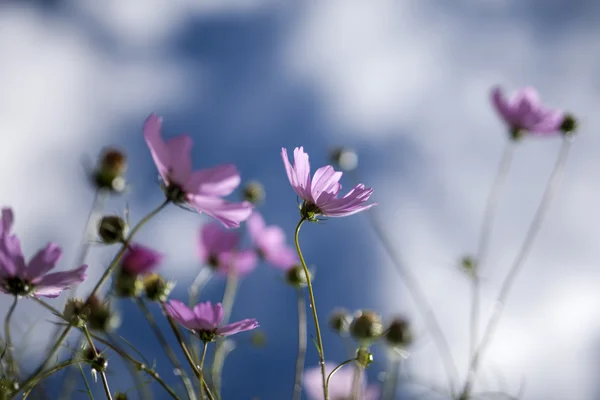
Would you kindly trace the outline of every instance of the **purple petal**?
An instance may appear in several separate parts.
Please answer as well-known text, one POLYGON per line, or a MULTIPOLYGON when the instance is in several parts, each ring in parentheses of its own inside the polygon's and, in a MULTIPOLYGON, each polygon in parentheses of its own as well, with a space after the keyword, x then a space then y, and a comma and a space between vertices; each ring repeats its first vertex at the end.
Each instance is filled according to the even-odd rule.
POLYGON ((336 172, 332 166, 326 166, 318 169, 314 175, 311 190, 311 195, 314 203, 318 205, 321 195, 324 193, 332 194, 334 196, 338 194, 341 188, 339 181, 342 176, 342 172, 336 172))
POLYGON ((294 190, 301 199, 308 201, 312 201, 310 195, 310 167, 308 155, 303 151, 303 147, 294 149, 294 166, 290 165, 287 149, 282 148, 282 157, 288 178, 294 190))
POLYGON ((254 211, 250 217, 246 220, 246 226, 248 230, 249 235, 253 243, 256 244, 260 240, 260 236, 262 232, 266 225, 264 220, 262 216, 258 211, 254 211))
POLYGON ((133 244, 128 249, 121 262, 121 268, 128 273, 132 275, 138 275, 147 273, 155 269, 162 260, 164 255, 151 249, 137 244, 133 244))
POLYGON ((169 182, 168 177, 170 166, 170 155, 169 150, 162 138, 161 134, 162 118, 158 117, 152 113, 145 121, 143 129, 145 139, 151 153, 152 157, 163 180, 168 183, 169 182))
POLYGON ((219 255, 219 266, 218 273, 225 275, 232 273, 238 276, 245 276, 254 270, 258 262, 258 258, 255 251, 249 250, 225 252, 219 255))
POLYGON ((0 252, 0 277, 13 277, 17 275, 17 269, 12 258, 7 254, 0 252))
POLYGON ((298 256, 296 251, 290 247, 285 246, 279 248, 275 251, 271 251, 268 255, 265 256, 266 261, 275 266, 287 270, 292 267, 299 263, 298 256))
POLYGON ((29 263, 28 267, 26 268, 24 277, 32 281, 39 279, 49 271, 54 268, 61 257, 62 251, 58 245, 50 242, 44 249, 42 249, 38 252, 29 263))
POLYGON ((241 179, 236 167, 231 164, 227 165, 222 165, 209 169, 204 169, 193 172, 185 186, 186 192, 194 194, 209 196, 226 196, 230 194, 239 186, 241 179))
POLYGON ((183 187, 189 180, 192 173, 191 150, 193 143, 191 137, 187 135, 180 135, 167 141, 165 146, 168 148, 170 164, 169 165, 169 179, 183 187))
POLYGON ((13 212, 11 208, 3 208, 2 211, 2 222, 0 225, 0 235, 9 235, 13 225, 14 221, 14 217, 13 212))
POLYGON ((325 204, 317 204, 324 214, 331 217, 339 217, 348 216, 363 211, 376 205, 379 203, 363 204, 369 199, 373 192, 373 189, 369 188, 365 188, 364 184, 359 184, 349 192, 342 198, 336 198, 329 201, 325 204))
POLYGON ((187 197, 189 202, 198 212, 205 213, 221 222, 226 228, 235 228, 239 227, 240 223, 248 218, 252 212, 253 207, 251 203, 247 202, 235 203, 228 202, 218 197, 210 197, 198 195, 192 195, 187 197))
POLYGON ((87 265, 83 265, 78 268, 73 270, 53 273, 44 276, 36 281, 31 281, 35 286, 33 294, 36 296, 56 297, 64 290, 70 288, 72 284, 83 282, 87 276, 86 273, 87 265))
POLYGON ((186 306, 183 302, 176 300, 169 300, 165 305, 168 315, 176 321, 183 326, 188 329, 194 329, 196 317, 193 311, 186 306))
POLYGON ((196 305, 193 310, 196 317, 196 321, 200 324, 197 329, 212 330, 216 329, 222 321, 223 317, 223 309, 221 303, 217 303, 213 305, 209 302, 201 302, 196 305))
POLYGON ((204 264, 207 264, 211 256, 216 256, 220 253, 233 250, 237 245, 239 241, 239 236, 238 232, 226 231, 221 228, 218 223, 208 223, 202 226, 198 240, 198 253, 200 258, 204 264))
POLYGON ((224 336, 229 336, 241 332, 255 329, 259 326, 258 322, 254 319, 246 319, 241 321, 226 325, 217 329, 217 334, 224 336))

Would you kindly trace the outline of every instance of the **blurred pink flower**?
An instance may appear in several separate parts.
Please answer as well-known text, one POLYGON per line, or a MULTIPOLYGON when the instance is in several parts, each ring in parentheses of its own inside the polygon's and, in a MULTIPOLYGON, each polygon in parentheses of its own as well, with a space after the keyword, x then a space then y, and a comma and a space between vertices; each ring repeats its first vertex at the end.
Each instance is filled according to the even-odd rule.
POLYGON ((217 223, 208 223, 201 228, 198 240, 198 254, 203 264, 211 266, 218 274, 225 275, 229 273, 234 273, 239 276, 244 276, 254 270, 257 264, 258 260, 256 253, 251 250, 237 250, 240 238, 239 232, 227 231, 223 230, 217 223))
POLYGON ((176 300, 171 300, 165 305, 169 315, 180 324, 202 340, 206 342, 212 341, 218 336, 229 336, 241 332, 256 329, 259 325, 255 319, 247 319, 223 326, 220 326, 223 319, 223 308, 221 303, 217 303, 213 305, 209 302, 199 303, 192 309, 188 308, 184 303, 176 300))
POLYGON ((162 260, 164 255, 152 249, 136 244, 132 245, 130 245, 121 262, 121 269, 130 275, 139 275, 148 273, 155 269, 162 260))
POLYGON ((564 119, 564 113, 559 110, 554 110, 549 108, 542 104, 535 89, 530 87, 521 88, 509 99, 505 98, 499 86, 492 89, 492 101, 494 106, 499 114, 509 126, 512 131, 513 138, 518 138, 520 132, 525 131, 534 134, 541 134, 557 132, 560 129, 564 119))
POLYGON ((58 297, 63 290, 67 289, 73 284, 82 282, 86 277, 87 265, 83 265, 73 270, 53 273, 46 273, 55 267, 61 256, 62 252, 58 245, 51 243, 39 252, 26 264, 20 245, 20 241, 16 235, 11 235, 13 220, 12 210, 5 208, 2 212, 2 221, 0 231, 0 291, 4 293, 19 296, 42 296, 51 298, 58 297))
POLYGON ((267 226, 261 214, 255 211, 247 221, 247 226, 250 237, 253 243, 256 247, 260 255, 268 262, 277 267, 288 269, 298 263, 298 257, 296 251, 287 245, 285 241, 285 232, 278 226, 273 225, 267 226))
POLYGON ((252 206, 250 202, 232 203, 224 200, 220 197, 230 195, 240 183, 240 177, 235 166, 230 164, 196 171, 192 171, 191 151, 193 141, 189 135, 180 135, 165 142, 162 138, 161 133, 162 119, 152 113, 144 123, 144 136, 160 175, 165 185, 167 197, 176 204, 188 204, 199 212, 204 213, 216 219, 228 228, 238 227, 241 222, 248 218, 252 211, 252 206))
MULTIPOLYGON (((338 399, 343 400, 347 399, 368 400, 377 400, 379 397, 379 389, 373 385, 366 386, 364 379, 361 379, 361 385, 363 392, 357 397, 352 397, 352 387, 354 378, 355 370, 352 366, 344 366, 335 373, 331 378, 329 384, 329 395, 330 399, 338 399)), ((310 400, 324 400, 321 370, 319 366, 306 371, 304 377, 304 386, 310 400)), ((325 365, 327 376, 337 366, 327 362, 325 365)))
POLYGON ((356 186, 342 198, 337 197, 341 189, 340 179, 343 172, 336 172, 332 166, 321 167, 315 173, 311 182, 309 157, 304 151, 302 146, 294 150, 294 167, 290 164, 286 148, 282 148, 282 157, 288 178, 295 192, 304 202, 302 209, 303 217, 313 221, 316 216, 342 217, 354 214, 377 205, 377 203, 365 204, 372 194, 374 189, 366 188, 362 183, 356 186))

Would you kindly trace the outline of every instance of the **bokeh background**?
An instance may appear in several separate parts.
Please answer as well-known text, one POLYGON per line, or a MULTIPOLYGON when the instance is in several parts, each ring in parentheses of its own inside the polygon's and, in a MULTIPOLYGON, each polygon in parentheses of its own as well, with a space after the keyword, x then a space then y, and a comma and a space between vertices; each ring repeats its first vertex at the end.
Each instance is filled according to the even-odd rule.
MULTIPOLYGON (((524 382, 524 399, 596 399, 600 394, 597 383, 600 322, 600 251, 596 242, 600 232, 600 197, 599 118, 600 92, 599 3, 585 0, 399 0, 395 1, 157 0, 0 1, 0 138, 1 204, 15 208, 17 229, 27 255, 51 240, 66 250, 60 268, 71 268, 93 196, 82 168, 82 158, 93 160, 104 145, 117 145, 129 154, 131 193, 108 203, 107 211, 121 213, 128 204, 134 222, 162 201, 155 170, 140 129, 150 111, 163 116, 166 137, 185 132, 193 135, 195 167, 234 162, 245 180, 259 179, 267 189, 267 202, 260 208, 269 223, 278 223, 291 234, 298 219, 295 196, 286 178, 279 154, 281 147, 305 146, 314 166, 325 165, 331 145, 348 145, 358 150, 360 179, 375 189, 376 212, 409 266, 419 278, 443 326, 463 376, 467 367, 469 286, 457 263, 462 255, 474 252, 485 201, 508 134, 489 104, 489 88, 497 83, 508 89, 534 84, 548 104, 572 110, 581 121, 581 130, 568 161, 564 179, 533 250, 511 296, 495 340, 484 363, 482 387, 516 393, 524 382)), ((439 385, 444 383, 443 369, 411 299, 363 215, 303 227, 301 241, 306 257, 317 269, 315 288, 322 319, 336 306, 375 309, 387 318, 400 313, 412 319, 418 340, 405 368, 439 385)), ((265 348, 252 347, 249 335, 240 335, 225 365, 223 398, 277 400, 290 398, 296 345, 296 294, 282 282, 281 272, 264 265, 242 282, 233 318, 257 317, 268 340, 265 348)), ((499 286, 524 237, 562 141, 558 138, 526 140, 519 146, 498 212, 484 283, 484 312, 489 313, 499 286)), ((207 219, 172 207, 151 222, 138 238, 169 255, 160 271, 178 282, 174 297, 185 298, 187 288, 201 268, 195 251, 198 229, 207 219)), ((51 333, 48 314, 30 301, 20 302, 13 332, 22 339, 22 356, 33 368, 51 333)), ((134 308, 122 301, 122 336, 133 340, 169 382, 177 382, 162 351, 134 308)), ((95 246, 90 253, 90 283, 101 274, 116 249, 95 246)), ((328 331, 324 337, 328 360, 343 362, 345 343, 328 331)), ((119 361, 113 359, 109 379, 115 391, 133 386, 119 361)), ((224 282, 212 279, 201 297, 215 301, 222 297, 224 282)), ((385 364, 382 354, 369 372, 370 381, 377 383, 385 364)), ((316 366, 316 352, 309 346, 307 366, 316 366)), ((11 301, 5 295, 0 301, 1 316, 11 301)), ((101 399, 100 384, 93 387, 101 399)), ((54 304, 61 308, 65 295, 54 304)))

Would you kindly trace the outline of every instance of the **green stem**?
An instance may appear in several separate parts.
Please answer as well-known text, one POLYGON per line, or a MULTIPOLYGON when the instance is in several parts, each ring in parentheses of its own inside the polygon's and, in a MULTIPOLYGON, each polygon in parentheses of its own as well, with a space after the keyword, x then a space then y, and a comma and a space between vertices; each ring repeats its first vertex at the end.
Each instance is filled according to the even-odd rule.
MULTIPOLYGON (((101 368, 98 372, 100 373, 104 388, 106 396, 108 400, 112 400, 112 397, 104 369, 105 368, 101 368)), ((92 338, 87 328, 88 327, 84 325, 82 329, 90 347, 92 350, 95 357, 99 357, 99 354, 95 346, 92 338)))
POLYGON ((21 388, 24 392, 22 400, 25 400, 29 395, 35 386, 37 384, 41 381, 49 377, 55 373, 65 368, 78 363, 82 360, 75 360, 71 359, 62 362, 56 365, 52 368, 35 377, 31 382, 26 382, 21 388))
POLYGON ((525 239, 514 262, 511 267, 502 285, 495 303, 495 307, 487 325, 484 331, 482 339, 472 357, 466 381, 458 400, 465 400, 469 399, 475 382, 481 358, 487 348, 490 344, 499 322, 504 308, 505 303, 518 274, 522 268, 526 259, 532 248, 545 216, 548 210, 555 193, 558 188, 569 152, 571 143, 569 139, 563 139, 563 143, 556 161, 554 168, 546 186, 544 194, 533 219, 530 225, 525 239))
POLYGON ((298 287, 297 291, 298 305, 298 351, 296 361, 295 377, 293 395, 292 400, 300 400, 302 392, 302 385, 305 362, 307 346, 307 325, 306 304, 304 294, 302 290, 298 287))
POLYGON ((328 388, 330 380, 336 372, 344 366, 357 360, 355 359, 357 358, 353 358, 345 361, 340 364, 333 369, 326 378, 326 385, 328 388))
POLYGON ((322 339, 321 334, 313 289, 309 271, 303 256, 299 243, 299 235, 300 229, 305 220, 304 218, 301 218, 295 230, 295 246, 305 274, 313 318, 315 326, 318 349, 319 356, 319 360, 322 376, 324 396, 324 400, 329 400, 327 380, 327 376, 325 368, 325 359, 322 339))
POLYGON ((162 333, 150 311, 142 298, 137 298, 134 300, 147 320, 152 330, 174 367, 178 370, 187 392, 189 398, 194 400, 196 399, 193 386, 186 373, 173 350, 162 333))
MULTIPOLYGON (((203 346, 199 367, 201 375, 202 373, 201 381, 204 382, 204 363, 208 345, 208 342, 204 341, 206 342, 203 342, 203 346)), ((204 400, 204 385, 202 385, 201 388, 201 399, 204 400)))
POLYGON ((355 369, 352 384, 351 400, 361 400, 362 398, 362 391, 361 380, 364 368, 360 365, 357 362, 355 365, 355 369))
POLYGON ((4 326, 5 332, 5 347, 6 357, 9 367, 9 375, 11 376, 18 372, 18 367, 13 357, 13 345, 11 337, 10 327, 11 319, 13 315, 17 305, 18 301, 18 297, 14 295, 14 300, 12 304, 7 313, 4 326))

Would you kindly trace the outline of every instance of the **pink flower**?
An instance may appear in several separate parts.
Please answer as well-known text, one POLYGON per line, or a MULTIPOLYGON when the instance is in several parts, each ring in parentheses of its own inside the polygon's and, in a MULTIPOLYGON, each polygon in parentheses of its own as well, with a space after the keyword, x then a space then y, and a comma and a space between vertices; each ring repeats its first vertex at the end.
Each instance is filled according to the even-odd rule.
POLYGON ((53 273, 46 273, 54 268, 63 253, 56 244, 51 243, 37 253, 27 264, 20 247, 20 241, 16 235, 10 235, 13 222, 13 214, 11 209, 2 209, 2 221, 0 231, 0 291, 4 293, 19 296, 41 296, 53 298, 59 296, 62 291, 69 288, 73 284, 82 282, 86 277, 87 265, 83 265, 73 270, 53 273))
POLYGON ((144 125, 144 136, 161 177, 164 183, 167 198, 177 204, 188 204, 199 212, 204 213, 216 219, 228 228, 238 227, 241 222, 248 218, 252 210, 252 206, 250 202, 234 203, 225 201, 221 197, 231 194, 240 183, 240 177, 234 165, 222 165, 209 169, 192 171, 191 153, 192 143, 191 137, 187 135, 180 135, 165 142, 162 138, 161 133, 162 119, 151 113, 144 125))
POLYGON ((220 327, 223 319, 223 310, 221 302, 213 305, 209 302, 199 303, 192 309, 188 308, 184 303, 176 300, 171 300, 165 305, 169 316, 202 340, 206 342, 214 341, 217 336, 229 336, 241 332, 256 329, 259 325, 255 319, 247 319, 220 327))
POLYGON ((135 276, 148 273, 155 269, 162 260, 163 259, 163 255, 149 248, 136 244, 130 245, 121 262, 121 269, 130 275, 135 276))
MULTIPOLYGON (((329 393, 330 399, 349 400, 355 398, 359 400, 377 400, 379 397, 379 389, 373 385, 366 386, 364 379, 361 379, 361 385, 363 392, 357 397, 352 397, 352 388, 355 372, 355 368, 348 366, 344 366, 335 373, 331 378, 329 384, 329 393)), ((323 388, 321 371, 320 367, 310 369, 305 372, 304 381, 304 386, 310 400, 323 400, 323 388)), ((327 376, 337 366, 331 363, 326 363, 325 365, 327 376)))
POLYGON ((504 120, 509 126, 512 132, 513 138, 517 138, 525 131, 535 134, 553 133, 560 129, 564 119, 564 112, 551 109, 542 104, 535 89, 530 87, 521 88, 509 99, 505 98, 500 87, 495 87, 492 91, 492 102, 497 111, 504 120))
POLYGON ((255 252, 251 250, 237 250, 240 238, 239 232, 226 231, 221 228, 215 223, 208 223, 201 228, 198 240, 198 254, 202 263, 211 267, 218 273, 225 276, 229 273, 234 273, 239 276, 244 276, 254 270, 257 264, 257 256, 255 252))
POLYGON ((267 227, 261 214, 255 211, 249 218, 247 222, 248 231, 252 241, 258 250, 259 254, 268 262, 276 266, 284 269, 288 269, 297 264, 298 260, 296 251, 285 244, 285 232, 278 226, 272 225, 267 227))
POLYGON ((282 157, 289 181, 297 195, 304 201, 301 212, 304 218, 314 221, 318 215, 333 217, 341 217, 351 215, 376 205, 378 203, 364 204, 373 193, 373 189, 367 188, 362 184, 356 186, 342 198, 337 197, 341 189, 340 179, 343 172, 336 172, 333 167, 329 165, 318 169, 315 173, 311 184, 309 158, 302 147, 294 149, 294 167, 290 164, 286 148, 282 148, 282 157))

